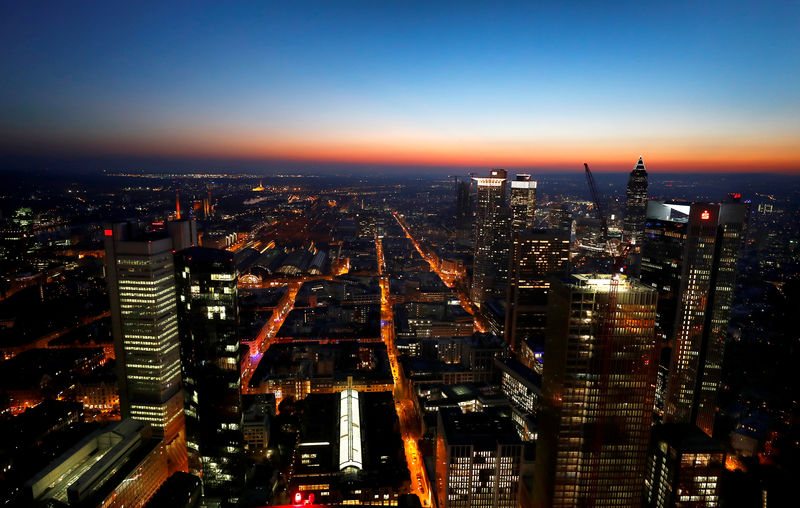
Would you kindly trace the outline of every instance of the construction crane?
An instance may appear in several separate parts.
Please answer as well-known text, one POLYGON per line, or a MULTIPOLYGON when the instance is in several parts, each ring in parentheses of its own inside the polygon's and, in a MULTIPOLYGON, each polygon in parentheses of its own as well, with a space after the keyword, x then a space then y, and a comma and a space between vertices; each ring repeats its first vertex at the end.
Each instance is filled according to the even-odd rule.
POLYGON ((592 197, 598 218, 601 223, 603 237, 606 247, 606 251, 609 252, 614 260, 612 267, 612 273, 618 273, 623 267, 631 248, 630 242, 621 243, 614 253, 612 250, 609 241, 609 230, 607 220, 602 206, 601 201, 593 175, 587 163, 584 163, 585 173, 592 197))
POLYGON ((600 198, 594 178, 588 165, 588 163, 584 163, 586 177, 590 190, 596 211, 601 224, 603 235, 603 239, 607 245, 609 237, 607 221, 602 207, 600 198))

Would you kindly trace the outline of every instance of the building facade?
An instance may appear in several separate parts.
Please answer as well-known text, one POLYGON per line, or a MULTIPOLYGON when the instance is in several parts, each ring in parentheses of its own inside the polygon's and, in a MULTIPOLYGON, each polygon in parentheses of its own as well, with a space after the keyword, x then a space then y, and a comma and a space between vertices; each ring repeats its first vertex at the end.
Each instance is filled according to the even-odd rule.
POLYGON ((475 247, 472 284, 470 292, 470 300, 478 307, 485 301, 492 297, 505 296, 505 282, 507 278, 509 222, 509 212, 506 200, 507 171, 502 169, 493 169, 488 177, 475 177, 476 187, 476 209, 474 229, 475 247))
POLYGON ((439 411, 436 453, 436 468, 435 487, 439 508, 515 508, 519 506, 520 474, 523 458, 523 445, 510 419, 501 417, 491 411, 462 413, 460 409, 444 408, 439 411))
POLYGON ((626 192, 626 210, 624 220, 624 238, 635 245, 640 243, 644 229, 647 200, 648 176, 641 155, 636 165, 630 174, 626 192))
POLYGON ((725 462, 725 452, 723 447, 692 424, 679 424, 658 425, 654 427, 646 474, 643 506, 649 508, 695 507, 714 507, 719 505, 720 486, 725 462))
POLYGON ((126 419, 107 426, 92 433, 53 461, 26 484, 31 500, 42 505, 52 503, 59 506, 94 506, 104 508, 131 506, 143 506, 168 477, 167 466, 161 446, 161 439, 152 435, 152 427, 148 424, 130 419, 126 419))
POLYGON ((535 195, 537 186, 537 182, 531 179, 531 175, 527 174, 517 174, 514 180, 510 182, 511 190, 512 230, 514 232, 520 231, 534 227, 535 221, 535 195))
POLYGON ((665 405, 665 422, 693 422, 710 436, 713 431, 716 408, 716 394, 720 382, 725 339, 737 273, 737 263, 742 242, 747 213, 746 204, 740 203, 704 204, 697 203, 690 205, 674 328, 675 337, 665 405))
POLYGON ((234 504, 244 481, 243 455, 244 449, 241 383, 240 368, 243 351, 238 335, 237 279, 233 253, 227 251, 197 247, 192 247, 176 253, 175 259, 178 294, 178 327, 180 335, 187 445, 190 472, 202 477, 205 496, 219 498, 225 503, 234 504))
POLYGON ((535 468, 533 499, 535 506, 639 506, 649 442, 657 359, 655 332, 656 292, 636 282, 617 275, 574 275, 551 288, 542 388, 543 402, 535 468))
POLYGON ((170 471, 185 471, 186 465, 180 349, 178 330, 173 252, 196 243, 197 237, 194 221, 185 220, 168 223, 168 233, 140 233, 134 224, 119 223, 105 226, 106 275, 111 306, 111 318, 120 393, 120 409, 123 418, 132 418, 151 424, 155 435, 163 438, 169 460, 170 471))
POLYGON ((512 239, 509 269, 509 287, 506 311, 505 337, 511 348, 516 350, 521 341, 528 340, 543 346, 543 337, 546 324, 547 300, 550 284, 550 277, 555 274, 564 274, 568 272, 570 246, 569 233, 564 231, 529 230, 515 232, 512 239))

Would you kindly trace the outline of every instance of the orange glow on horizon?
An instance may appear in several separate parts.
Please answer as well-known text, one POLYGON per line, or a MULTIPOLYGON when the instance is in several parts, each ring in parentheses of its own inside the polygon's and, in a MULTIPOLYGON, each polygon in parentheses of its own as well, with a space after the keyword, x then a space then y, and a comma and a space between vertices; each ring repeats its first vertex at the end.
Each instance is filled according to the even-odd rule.
MULTIPOLYGON (((401 166, 543 168, 563 169, 578 168, 587 160, 596 171, 628 171, 633 168, 637 155, 643 154, 648 167, 661 172, 702 171, 800 173, 800 145, 795 137, 788 135, 757 139, 739 136, 699 138, 649 137, 625 139, 615 137, 586 139, 531 139, 501 140, 497 139, 428 137, 420 135, 403 135, 391 137, 385 135, 341 136, 321 135, 314 139, 289 134, 238 132, 224 134, 195 131, 186 133, 155 133, 150 135, 108 139, 61 139, 49 145, 54 152, 78 155, 152 157, 200 159, 229 159, 233 160, 401 166)), ((18 146, 33 147, 32 143, 18 140, 18 146)))

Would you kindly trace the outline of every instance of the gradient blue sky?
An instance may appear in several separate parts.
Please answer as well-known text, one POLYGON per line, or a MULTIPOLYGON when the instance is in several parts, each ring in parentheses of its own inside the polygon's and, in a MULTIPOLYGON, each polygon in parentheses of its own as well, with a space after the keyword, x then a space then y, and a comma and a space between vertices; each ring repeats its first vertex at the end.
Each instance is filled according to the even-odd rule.
POLYGON ((580 166, 585 159, 601 169, 630 169, 638 155, 666 170, 718 169, 800 171, 800 151, 800 2, 584 2, 559 5, 441 3, 323 2, 167 2, 26 2, 4 2, 0 10, 0 150, 16 158, 46 154, 62 157, 124 156, 375 163, 380 164, 537 167, 580 166))

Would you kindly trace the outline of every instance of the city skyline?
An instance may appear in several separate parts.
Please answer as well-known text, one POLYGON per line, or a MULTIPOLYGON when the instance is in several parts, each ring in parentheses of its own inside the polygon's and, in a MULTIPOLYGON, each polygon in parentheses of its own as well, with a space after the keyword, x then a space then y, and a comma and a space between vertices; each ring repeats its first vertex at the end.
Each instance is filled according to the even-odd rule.
POLYGON ((631 159, 641 154, 656 171, 730 171, 798 173, 798 54, 792 49, 798 9, 789 2, 774 2, 754 9, 744 2, 718 4, 653 6, 622 3, 612 10, 604 6, 521 7, 453 9, 447 6, 340 4, 233 6, 62 6, 10 5, 3 8, 3 96, 0 100, 0 162, 5 170, 20 164, 34 167, 100 159, 108 169, 132 159, 156 170, 196 159, 218 168, 226 160, 262 164, 348 164, 386 167, 497 167, 564 170, 588 161, 596 171, 630 171, 631 159))

